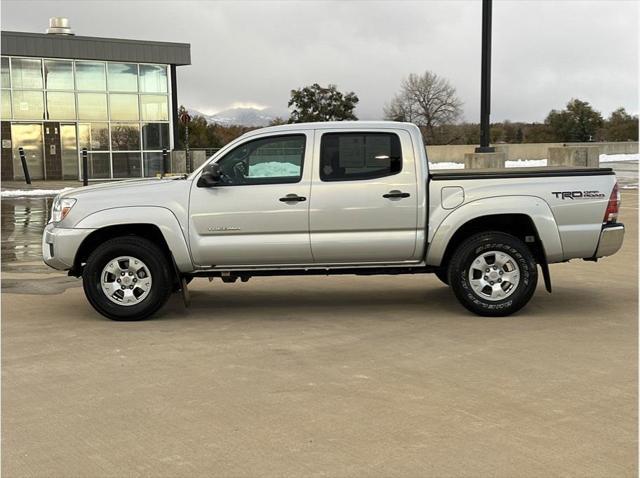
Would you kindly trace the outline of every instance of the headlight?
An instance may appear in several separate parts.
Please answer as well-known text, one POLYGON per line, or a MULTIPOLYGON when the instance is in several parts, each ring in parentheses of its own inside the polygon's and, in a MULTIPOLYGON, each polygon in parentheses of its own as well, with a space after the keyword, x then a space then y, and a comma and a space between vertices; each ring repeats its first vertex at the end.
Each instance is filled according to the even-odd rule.
POLYGON ((68 214, 76 202, 76 199, 68 198, 62 198, 56 197, 53 204, 51 218, 50 222, 56 223, 62 221, 68 214))

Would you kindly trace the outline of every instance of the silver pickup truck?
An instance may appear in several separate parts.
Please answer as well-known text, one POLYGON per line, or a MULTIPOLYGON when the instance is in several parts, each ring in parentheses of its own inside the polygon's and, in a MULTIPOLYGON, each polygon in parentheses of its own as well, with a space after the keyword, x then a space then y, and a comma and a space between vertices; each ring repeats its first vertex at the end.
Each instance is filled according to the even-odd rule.
POLYGON ((86 297, 97 311, 114 320, 136 320, 149 317, 163 306, 172 292, 185 291, 189 280, 198 277, 219 277, 224 282, 247 281, 253 276, 354 274, 358 275, 434 273, 451 288, 462 305, 474 313, 489 316, 509 315, 526 305, 537 287, 539 266, 548 292, 551 288, 548 265, 576 258, 592 260, 613 254, 621 247, 625 227, 617 221, 620 199, 615 174, 609 169, 579 169, 525 168, 502 170, 429 171, 423 140, 416 125, 393 122, 336 122, 286 125, 255 130, 231 142, 190 175, 162 179, 154 178, 100 184, 64 192, 55 199, 50 223, 45 228, 42 244, 45 263, 82 279, 86 297))

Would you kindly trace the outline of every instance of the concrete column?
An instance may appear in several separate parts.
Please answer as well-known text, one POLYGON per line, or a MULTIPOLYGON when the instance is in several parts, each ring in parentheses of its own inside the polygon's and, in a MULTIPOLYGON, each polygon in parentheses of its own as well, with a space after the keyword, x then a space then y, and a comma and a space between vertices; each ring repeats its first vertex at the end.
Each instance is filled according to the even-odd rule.
POLYGON ((186 173, 186 155, 185 151, 181 150, 175 150, 171 152, 171 173, 186 173))
POLYGON ((193 161, 193 166, 194 170, 201 166, 206 160, 207 158, 204 150, 191 150, 190 153, 191 157, 193 161))
POLYGON ((492 153, 466 153, 464 156, 465 169, 482 169, 486 168, 495 169, 501 169, 505 167, 506 156, 505 152, 496 151, 492 153))
POLYGON ((548 150, 548 166, 595 168, 599 167, 600 146, 563 146, 561 147, 550 147, 548 150))

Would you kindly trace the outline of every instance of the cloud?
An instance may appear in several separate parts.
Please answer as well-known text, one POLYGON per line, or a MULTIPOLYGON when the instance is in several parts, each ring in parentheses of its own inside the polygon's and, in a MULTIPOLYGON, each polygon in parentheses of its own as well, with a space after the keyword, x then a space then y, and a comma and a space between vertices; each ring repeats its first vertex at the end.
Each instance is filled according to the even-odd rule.
MULTIPOLYGON (((68 15, 76 34, 185 42, 192 44, 192 65, 178 68, 179 102, 202 111, 218 111, 235 104, 254 104, 285 112, 290 90, 312 83, 335 83, 342 91, 355 91, 360 98, 357 113, 361 119, 380 119, 383 108, 409 73, 431 70, 451 80, 463 101, 466 120, 477 121, 479 112, 481 1, 310 1, 306 2, 140 1, 4 1, 1 6, 3 30, 44 31, 49 16, 68 15)), ((572 97, 584 98, 605 114, 622 105, 632 112, 638 112, 638 3, 630 1, 593 2, 589 1, 494 1, 493 32, 492 119, 542 121, 549 109, 562 107, 572 97)))

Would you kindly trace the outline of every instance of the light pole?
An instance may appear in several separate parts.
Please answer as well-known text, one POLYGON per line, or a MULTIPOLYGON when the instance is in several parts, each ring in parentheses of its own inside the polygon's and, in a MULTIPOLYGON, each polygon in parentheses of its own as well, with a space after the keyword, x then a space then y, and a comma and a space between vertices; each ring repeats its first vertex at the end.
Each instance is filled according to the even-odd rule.
POLYGON ((479 153, 495 152, 495 148, 489 146, 490 142, 490 119, 491 73, 491 45, 492 11, 492 0, 483 0, 482 7, 482 44, 481 81, 481 110, 480 133, 480 145, 475 151, 479 153))

